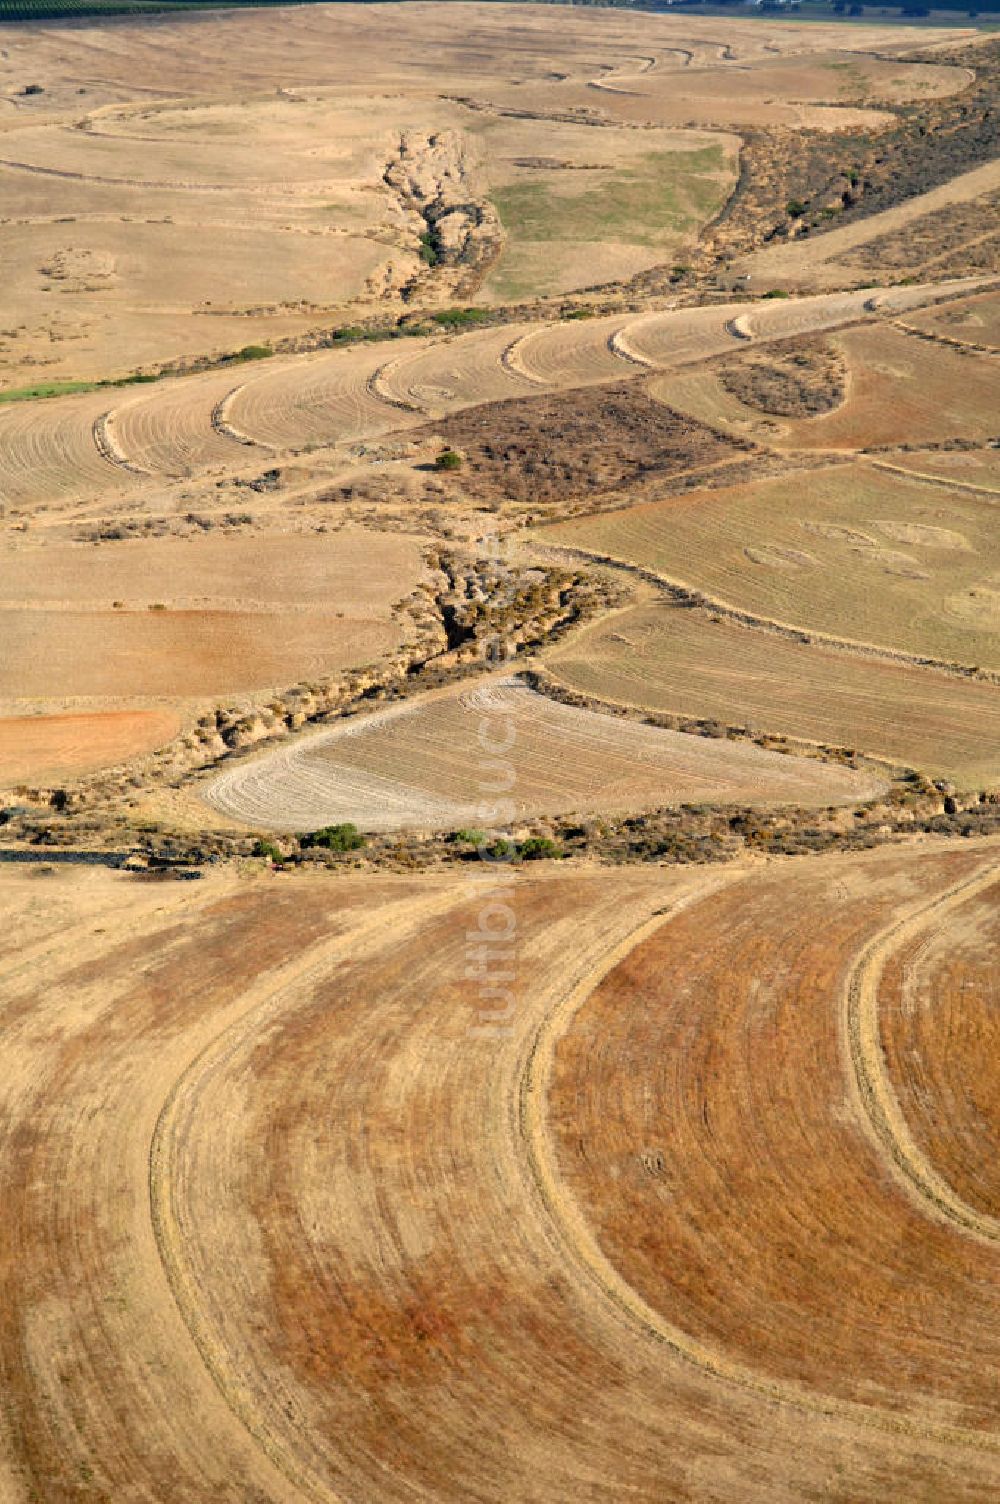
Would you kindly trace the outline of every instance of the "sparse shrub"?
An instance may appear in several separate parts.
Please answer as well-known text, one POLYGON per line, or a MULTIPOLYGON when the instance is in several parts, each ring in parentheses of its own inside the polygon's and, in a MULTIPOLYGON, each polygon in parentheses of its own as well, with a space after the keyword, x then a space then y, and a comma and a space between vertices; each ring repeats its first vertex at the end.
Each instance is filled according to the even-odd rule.
POLYGON ((162 612, 167 610, 166 604, 162 602, 149 603, 148 609, 152 612, 162 612))
POLYGON ((458 327, 483 321, 489 317, 489 310, 475 307, 444 309, 430 315, 435 323, 444 327, 458 327))
POLYGON ((787 299, 790 295, 787 290, 781 289, 772 289, 762 295, 764 299, 787 299))
POLYGON ((118 610, 124 609, 125 601, 117 599, 112 602, 113 609, 118 610))
POLYGON ((486 834, 483 830, 472 828, 461 828, 452 833, 452 841, 459 844, 467 844, 479 847, 486 843, 486 834))
POLYGON ((518 855, 518 848, 517 843, 507 837, 500 837, 485 848, 487 856, 493 861, 514 861, 518 855))
POLYGON ((528 838, 519 844, 519 854, 523 860, 556 859, 563 857, 563 851, 550 837, 536 836, 528 838))
POLYGON ((284 861, 283 855, 277 846, 271 841, 264 839, 257 839, 253 845, 252 856, 268 859, 278 866, 282 865, 284 861))
POLYGON ((463 461, 462 456, 454 449, 446 448, 437 455, 434 462, 435 469, 439 471, 453 471, 461 468, 463 461))
POLYGON ((303 849, 320 848, 335 852, 347 852, 363 848, 367 844, 354 823, 346 822, 324 827, 301 838, 300 843, 303 849))
POLYGON ((420 235, 420 244, 419 255, 425 264, 432 267, 438 264, 439 254, 433 233, 429 229, 420 235))
POLYGON ((243 347, 234 353, 230 358, 234 361, 251 361, 269 358, 273 352, 271 346, 251 344, 243 347))
POLYGON ((802 200, 793 198, 786 205, 786 212, 790 218, 800 218, 806 213, 806 205, 802 200))

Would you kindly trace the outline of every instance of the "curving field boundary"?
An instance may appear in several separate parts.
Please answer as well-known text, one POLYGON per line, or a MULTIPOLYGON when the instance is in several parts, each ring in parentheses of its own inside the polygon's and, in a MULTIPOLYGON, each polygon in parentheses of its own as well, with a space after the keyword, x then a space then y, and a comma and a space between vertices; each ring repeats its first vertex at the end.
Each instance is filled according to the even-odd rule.
POLYGON ((981 1213, 964 1201, 945 1180, 914 1141, 885 1065, 879 1020, 879 988, 884 968, 891 955, 924 929, 942 924, 953 911, 994 884, 999 868, 990 861, 986 867, 904 917, 869 943, 853 970, 845 990, 844 1022, 856 1094, 875 1144, 925 1209, 975 1236, 990 1241, 1000 1240, 1000 1219, 981 1213))
MULTIPOLYGON (((628 937, 606 953, 599 966, 582 978, 541 1021, 525 1055, 518 1087, 519 1128, 532 1181, 551 1221, 553 1235, 561 1241, 564 1263, 600 1290, 604 1298, 638 1330, 712 1378, 799 1411, 843 1419, 863 1428, 926 1440, 930 1438, 990 1452, 1000 1452, 1000 1435, 893 1413, 830 1395, 819 1396, 796 1383, 763 1377, 673 1325, 623 1277, 601 1247, 593 1228, 561 1175, 547 1111, 556 1048, 575 1017, 610 973, 646 940, 694 904, 742 876, 726 874, 712 878, 634 928, 628 937)), ((997 879, 994 862, 950 889, 877 937, 865 950, 860 968, 884 944, 888 950, 904 940, 931 915, 963 902, 997 879)), ((879 1136, 880 1149, 895 1156, 903 1137, 896 1137, 894 1122, 886 1140, 879 1136)), ((922 1209, 944 1210, 935 1197, 924 1193, 920 1198, 922 1209)), ((921 1157, 914 1146, 906 1161, 916 1170, 921 1157)), ((921 1185, 929 1189, 935 1173, 928 1168, 921 1185)))

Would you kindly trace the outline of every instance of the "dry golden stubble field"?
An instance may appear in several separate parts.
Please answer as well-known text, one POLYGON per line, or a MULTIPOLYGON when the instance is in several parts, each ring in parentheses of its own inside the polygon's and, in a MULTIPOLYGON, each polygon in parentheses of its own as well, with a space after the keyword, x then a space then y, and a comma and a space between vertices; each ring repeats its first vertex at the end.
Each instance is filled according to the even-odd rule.
POLYGON ((915 328, 965 344, 984 345, 1000 351, 1000 293, 993 291, 924 311, 919 311, 907 317, 907 323, 915 328))
POLYGON ((0 341, 0 376, 7 388, 35 380, 117 376, 142 366, 303 334, 319 322, 431 306, 486 283, 485 297, 499 302, 618 281, 683 256, 734 186, 739 125, 788 123, 834 129, 883 127, 893 116, 867 103, 934 98, 965 87, 968 72, 947 62, 903 63, 892 53, 962 39, 962 34, 858 27, 799 28, 647 16, 551 18, 532 7, 465 6, 458 30, 425 5, 391 9, 311 6, 309 16, 204 15, 12 30, 0 64, 0 173, 5 207, 0 238, 15 318, 0 341), (445 256, 435 268, 422 260, 423 212, 444 193, 460 204, 495 202, 504 233, 486 255, 445 256), (384 176, 405 137, 415 197, 384 176))
POLYGON ((365 830, 440 829, 501 825, 536 814, 623 812, 693 802, 788 804, 824 807, 872 798, 886 787, 880 775, 764 751, 755 746, 690 736, 561 704, 514 680, 501 679, 471 691, 453 689, 355 720, 233 766, 199 791, 211 808, 252 828, 306 831, 348 821, 365 830), (499 723, 509 744, 502 757, 488 753, 480 740, 485 719, 499 723))
POLYGON ((1000 957, 999 890, 995 882, 942 915, 934 913, 888 958, 876 980, 880 1037, 887 1076, 910 1134, 923 1157, 934 1165, 948 1187, 977 1213, 996 1222, 1000 1211, 1000 1084, 987 1064, 997 1058, 997 1007, 1000 957))
MULTIPOLYGON (((740 349, 747 332, 758 345, 875 318, 867 291, 853 291, 792 300, 689 308, 485 330, 413 343, 386 340, 351 348, 288 356, 161 382, 138 391, 102 391, 0 405, 0 486, 12 516, 47 506, 90 503, 111 491, 117 497, 152 493, 177 478, 203 479, 274 462, 275 451, 321 448, 372 437, 478 403, 546 388, 565 390, 647 372, 671 370, 740 349)), ((906 313, 934 300, 941 288, 917 285, 878 294, 892 312, 906 313)), ((961 431, 988 432, 992 388, 974 398, 971 417, 960 425, 961 431)), ((926 342, 891 331, 905 357, 926 361, 926 342)), ((972 365, 961 373, 975 388, 987 379, 972 365)), ((948 290, 975 290, 982 278, 950 283, 948 290)), ((882 385, 881 411, 892 415, 882 385)), ((854 431, 844 442, 864 442, 854 431)))
MULTIPOLYGON (((979 442, 997 437, 1000 396, 1000 364, 989 355, 962 351, 875 322, 829 333, 829 343, 846 367, 847 385, 843 401, 826 414, 803 418, 776 417, 740 400, 725 388, 714 369, 695 369, 659 378, 653 389, 667 404, 741 436, 755 438, 782 449, 849 451, 902 444, 920 445, 955 439, 979 442)), ((753 333, 757 309, 746 317, 747 329, 753 333)), ((920 314, 905 313, 908 323, 920 314)))
POLYGON ((541 541, 582 549, 640 566, 743 611, 820 634, 908 654, 993 669, 1000 667, 1000 625, 997 614, 998 559, 994 498, 958 489, 952 491, 860 462, 679 497, 538 529, 541 541))
MULTIPOLYGON (((845 1022, 851 974, 870 943, 916 912, 927 918, 996 866, 995 846, 962 844, 695 874, 581 872, 513 876, 501 895, 516 915, 516 979, 508 1032, 482 1028, 483 997, 468 952, 497 871, 445 879, 208 875, 200 885, 166 886, 104 872, 1 872, 4 900, 30 940, 2 983, 7 1060, 0 1155, 9 1189, 0 1348, 8 1397, 1 1440, 9 1497, 109 1501, 135 1490, 185 1501, 386 1499, 599 1500, 789 1501, 832 1486, 846 1500, 979 1501, 998 1484, 996 1406, 978 1371, 996 1361, 995 1246, 942 1219, 897 1171, 857 1096, 845 1022)), ((938 1118, 930 1152, 946 1155, 950 1127, 938 1118)))
POLYGON ((589 625, 545 654, 545 667, 558 683, 599 700, 718 721, 879 756, 974 789, 1000 783, 1000 687, 875 658, 809 645, 661 601, 643 604, 589 625))
MULTIPOLYGON (((983 847, 965 854, 901 854, 797 869, 792 886, 776 874, 711 896, 642 942, 581 1006, 555 1044, 549 1097, 553 1153, 571 1213, 585 1221, 592 1255, 608 1261, 618 1288, 627 1289, 657 1323, 726 1358, 743 1380, 835 1412, 867 1412, 869 1424, 906 1436, 958 1435, 998 1467, 997 1405, 982 1376, 996 1367, 999 1338, 996 1221, 965 1205, 958 1190, 949 1205, 936 1196, 937 1152, 950 1153, 949 1106, 926 1119, 925 1167, 908 1159, 907 1134, 870 1094, 879 1046, 852 1020, 853 974, 879 943, 891 959, 913 921, 931 924, 965 892, 982 894, 996 879, 996 850, 983 847)), ((954 975, 945 975, 940 1005, 946 1014, 960 1007, 954 975)), ((965 1496, 959 1469, 937 1485, 945 1499, 965 1496)), ((976 1069, 988 1099, 996 1059, 979 1054, 976 1069)), ((935 1497, 929 1478, 915 1497, 935 1497)), ((979 954, 990 955, 987 930, 979 954)))

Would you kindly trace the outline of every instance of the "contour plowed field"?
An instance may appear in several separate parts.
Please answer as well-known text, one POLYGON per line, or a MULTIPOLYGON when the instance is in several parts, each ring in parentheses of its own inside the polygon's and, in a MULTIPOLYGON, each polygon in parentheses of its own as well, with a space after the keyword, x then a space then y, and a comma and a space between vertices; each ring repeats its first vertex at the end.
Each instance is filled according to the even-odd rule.
POLYGON ((305 830, 348 820, 369 831, 422 827, 496 826, 512 816, 580 810, 618 811, 693 801, 787 803, 826 805, 871 797, 878 789, 878 779, 839 767, 779 756, 748 745, 710 741, 616 719, 554 702, 515 681, 499 681, 488 688, 460 695, 453 692, 355 721, 222 773, 207 789, 208 802, 229 816, 259 827, 305 830))
POLYGON ((878 1012, 887 1073, 908 1129, 923 1155, 960 1198, 1000 1228, 1000 1084, 992 1067, 1000 1055, 1000 905, 1000 886, 995 883, 943 913, 935 911, 887 958, 878 980, 878 1012))
POLYGON ((545 664, 558 681, 579 692, 628 705, 710 719, 862 751, 977 787, 1000 781, 1000 688, 905 665, 805 644, 665 604, 652 603, 590 625, 548 653, 545 664))
MULTIPOLYGON (((712 368, 663 377, 654 388, 662 400, 692 416, 738 434, 756 436, 779 448, 849 450, 907 443, 918 445, 952 439, 980 441, 995 436, 1000 398, 1000 373, 991 357, 965 353, 909 335, 896 328, 864 326, 834 333, 831 341, 846 363, 848 380, 844 401, 827 413, 809 418, 775 419, 731 395, 712 368)), ((763 328, 782 328, 790 335, 817 330, 820 322, 802 318, 796 302, 780 305, 791 310, 784 320, 763 328)), ((759 339, 757 310, 741 319, 759 339)))
POLYGON ((994 499, 965 491, 948 491, 860 462, 657 502, 543 528, 538 535, 548 541, 583 548, 643 566, 749 612, 834 636, 974 666, 1000 667, 1000 620, 997 581, 1000 563, 994 499))
POLYGON ((906 321, 914 327, 961 342, 1000 348, 1000 295, 992 292, 909 315, 906 321))
POLYGON ((183 1504, 433 1498, 455 1504, 686 1499, 794 1504, 833 1479, 845 1500, 982 1501, 1000 1482, 996 1395, 981 1379, 998 1361, 997 1246, 942 1219, 898 1171, 866 1115, 847 1038, 845 985, 870 939, 984 869, 986 848, 898 852, 740 874, 599 873, 499 879, 496 868, 458 879, 209 876, 170 888, 103 872, 0 872, 4 904, 30 945, 5 966, 0 1133, 9 1257, 1 1263, 0 1348, 6 1378, 0 1476, 9 1498, 169 1498, 183 1504), (509 916, 516 927, 516 977, 504 957, 470 962, 470 945, 509 916))
MULTIPOLYGON (((869 945, 918 910, 947 905, 952 890, 996 871, 996 858, 982 852, 967 857, 894 853, 864 862, 821 865, 728 888, 693 907, 639 944, 555 1034, 549 1102, 557 1200, 568 1240, 578 1237, 614 1288, 645 1312, 650 1325, 735 1382, 896 1433, 901 1453, 915 1440, 949 1432, 985 1449, 1000 1467, 997 1395, 982 1379, 1000 1363, 1000 1250, 994 1223, 975 1231, 941 1209, 923 1182, 910 1176, 903 1149, 870 1089, 870 1039, 854 1017, 852 978, 869 945)), ((936 1029, 929 1045, 934 1069, 959 1076, 959 1065, 943 1063, 950 1040, 936 1029)), ((933 1121, 932 1142, 952 1143, 947 1098, 933 1121)), ((966 1497, 959 1473, 941 1482, 945 1498, 966 1497)), ((977 1057, 992 1092, 996 1054, 977 1057)), ((887 1497, 908 1495, 901 1482, 887 1497)))
MULTIPOLYGON (((37 506, 58 498, 99 495, 111 485, 134 488, 159 478, 191 475, 246 458, 245 443, 292 450, 378 436, 427 416, 540 389, 571 389, 680 365, 740 348, 737 330, 750 327, 757 342, 832 328, 856 318, 874 319, 865 292, 810 297, 783 304, 668 310, 625 320, 620 316, 471 333, 412 349, 400 340, 295 357, 165 381, 137 397, 110 392, 14 404, 0 410, 0 486, 10 499, 37 506), (112 460, 99 453, 101 434, 112 460)), ((874 344, 855 351, 858 361, 875 363, 854 406, 845 403, 842 428, 816 428, 835 421, 837 414, 796 427, 797 444, 834 447, 888 441, 903 431, 928 441, 947 434, 991 435, 995 426, 996 373, 989 361, 966 358, 881 326, 868 332, 874 344), (877 364, 892 357, 896 377, 909 383, 902 395, 906 415, 897 421, 891 384, 877 364), (965 405, 958 416, 950 361, 960 361, 965 405), (942 374, 929 377, 924 367, 942 353, 942 374)), ((905 305, 920 306, 929 290, 907 287, 905 305)), ((672 402, 668 383, 661 394, 672 402)))

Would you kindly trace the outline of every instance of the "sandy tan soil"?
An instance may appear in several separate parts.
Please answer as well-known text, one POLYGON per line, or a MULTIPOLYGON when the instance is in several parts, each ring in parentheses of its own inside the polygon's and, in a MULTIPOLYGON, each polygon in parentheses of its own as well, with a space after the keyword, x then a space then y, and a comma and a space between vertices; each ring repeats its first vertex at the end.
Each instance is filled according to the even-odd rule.
POLYGON ((393 603, 413 589, 421 574, 420 546, 411 538, 355 529, 327 535, 282 533, 131 540, 94 545, 25 542, 5 550, 0 600, 5 649, 0 666, 0 701, 100 698, 114 702, 160 695, 183 701, 272 686, 370 663, 399 646, 404 630, 391 613, 393 603))
POLYGON ((170 740, 181 728, 181 717, 172 711, 109 711, 72 715, 40 715, 0 718, 0 787, 23 781, 44 782, 121 762, 147 752, 170 740))

